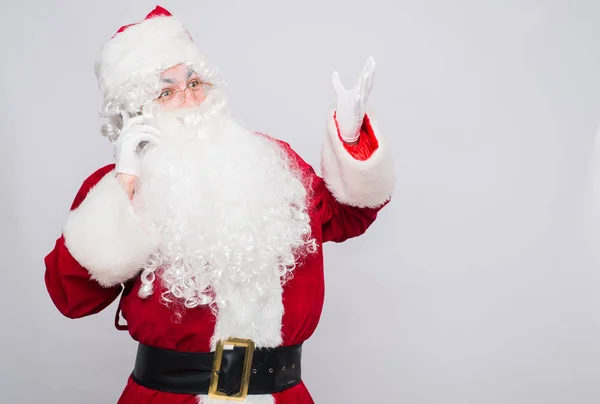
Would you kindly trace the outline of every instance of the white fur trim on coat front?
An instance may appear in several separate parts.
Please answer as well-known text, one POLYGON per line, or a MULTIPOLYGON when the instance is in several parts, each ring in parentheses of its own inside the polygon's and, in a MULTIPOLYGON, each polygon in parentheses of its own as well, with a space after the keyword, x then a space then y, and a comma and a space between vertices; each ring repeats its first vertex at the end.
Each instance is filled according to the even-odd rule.
MULTIPOLYGON (((229 280, 224 284, 216 298, 218 305, 218 313, 211 343, 211 350, 214 351, 219 340, 225 340, 229 338, 239 338, 250 339, 254 341, 256 348, 273 348, 281 345, 283 341, 281 331, 284 309, 282 297, 283 291, 279 278, 269 277, 270 283, 264 285, 269 292, 265 297, 258 300, 254 298, 255 292, 247 288, 244 284, 229 280)), ((274 404, 274 399, 272 395, 251 395, 242 403, 251 404, 274 404)), ((199 399, 200 404, 220 404, 223 400, 214 400, 202 395, 199 399)))
POLYGON ((133 277, 150 254, 158 246, 158 236, 156 232, 146 229, 138 219, 126 192, 116 179, 113 170, 108 173, 92 188, 80 205, 69 213, 63 232, 66 247, 79 264, 88 270, 92 278, 96 280, 103 286, 108 287, 120 284, 133 277))
POLYGON ((354 158, 345 148, 343 142, 339 137, 333 112, 331 112, 328 121, 328 133, 323 146, 321 161, 321 168, 324 180, 329 190, 340 203, 358 207, 378 207, 390 199, 395 185, 395 174, 392 159, 387 145, 376 126, 372 114, 368 114, 369 119, 379 146, 367 160, 361 161, 354 158))

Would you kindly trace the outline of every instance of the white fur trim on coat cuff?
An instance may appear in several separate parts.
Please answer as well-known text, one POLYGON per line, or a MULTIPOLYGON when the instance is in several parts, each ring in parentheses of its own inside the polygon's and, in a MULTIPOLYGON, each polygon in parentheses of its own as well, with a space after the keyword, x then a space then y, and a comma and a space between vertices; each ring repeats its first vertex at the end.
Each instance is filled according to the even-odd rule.
POLYGON ((123 283, 135 275, 148 257, 158 245, 158 237, 156 232, 145 228, 136 215, 126 192, 118 182, 113 170, 102 178, 89 192, 81 204, 69 213, 63 232, 66 246, 71 254, 82 266, 88 270, 92 278, 98 281, 102 286, 109 287, 123 283))
POLYGON ((321 168, 324 180, 333 196, 341 203, 358 207, 368 207, 375 208, 380 206, 390 199, 395 185, 395 174, 392 160, 387 144, 377 128, 371 113, 367 114, 378 143, 378 147, 368 159, 363 161, 355 159, 345 148, 343 142, 339 137, 333 111, 331 111, 328 121, 328 133, 323 146, 321 161, 321 168))

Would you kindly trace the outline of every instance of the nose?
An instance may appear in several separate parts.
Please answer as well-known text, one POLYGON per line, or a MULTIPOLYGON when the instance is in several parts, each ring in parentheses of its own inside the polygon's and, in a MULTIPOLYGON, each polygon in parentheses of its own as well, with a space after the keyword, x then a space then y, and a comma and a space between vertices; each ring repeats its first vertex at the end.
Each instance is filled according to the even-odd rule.
POLYGON ((187 88, 179 94, 181 98, 181 102, 180 107, 183 108, 191 107, 195 107, 201 104, 205 100, 205 96, 202 92, 198 91, 193 91, 189 88, 187 88))

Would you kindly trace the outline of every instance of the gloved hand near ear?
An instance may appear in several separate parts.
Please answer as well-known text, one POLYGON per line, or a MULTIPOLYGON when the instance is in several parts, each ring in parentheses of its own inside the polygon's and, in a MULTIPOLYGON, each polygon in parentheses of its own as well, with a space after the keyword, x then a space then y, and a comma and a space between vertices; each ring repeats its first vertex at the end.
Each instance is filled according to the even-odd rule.
POLYGON ((152 126, 146 123, 146 116, 141 115, 131 118, 127 112, 122 113, 123 125, 120 133, 114 144, 115 150, 115 173, 118 180, 127 192, 130 199, 133 195, 136 181, 141 171, 141 160, 139 147, 140 143, 145 142, 157 145, 160 144, 160 132, 152 126))

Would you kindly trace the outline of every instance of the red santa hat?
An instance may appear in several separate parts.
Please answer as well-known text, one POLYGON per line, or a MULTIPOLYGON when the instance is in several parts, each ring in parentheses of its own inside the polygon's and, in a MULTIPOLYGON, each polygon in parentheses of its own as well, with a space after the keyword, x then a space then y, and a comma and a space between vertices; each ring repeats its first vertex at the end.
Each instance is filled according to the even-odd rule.
POLYGON ((115 102, 126 92, 131 91, 131 86, 140 85, 151 76, 155 76, 165 69, 181 63, 196 63, 204 58, 181 22, 175 19, 170 12, 158 5, 142 21, 121 27, 115 34, 103 47, 95 66, 96 75, 100 89, 104 94, 105 102, 115 102))

